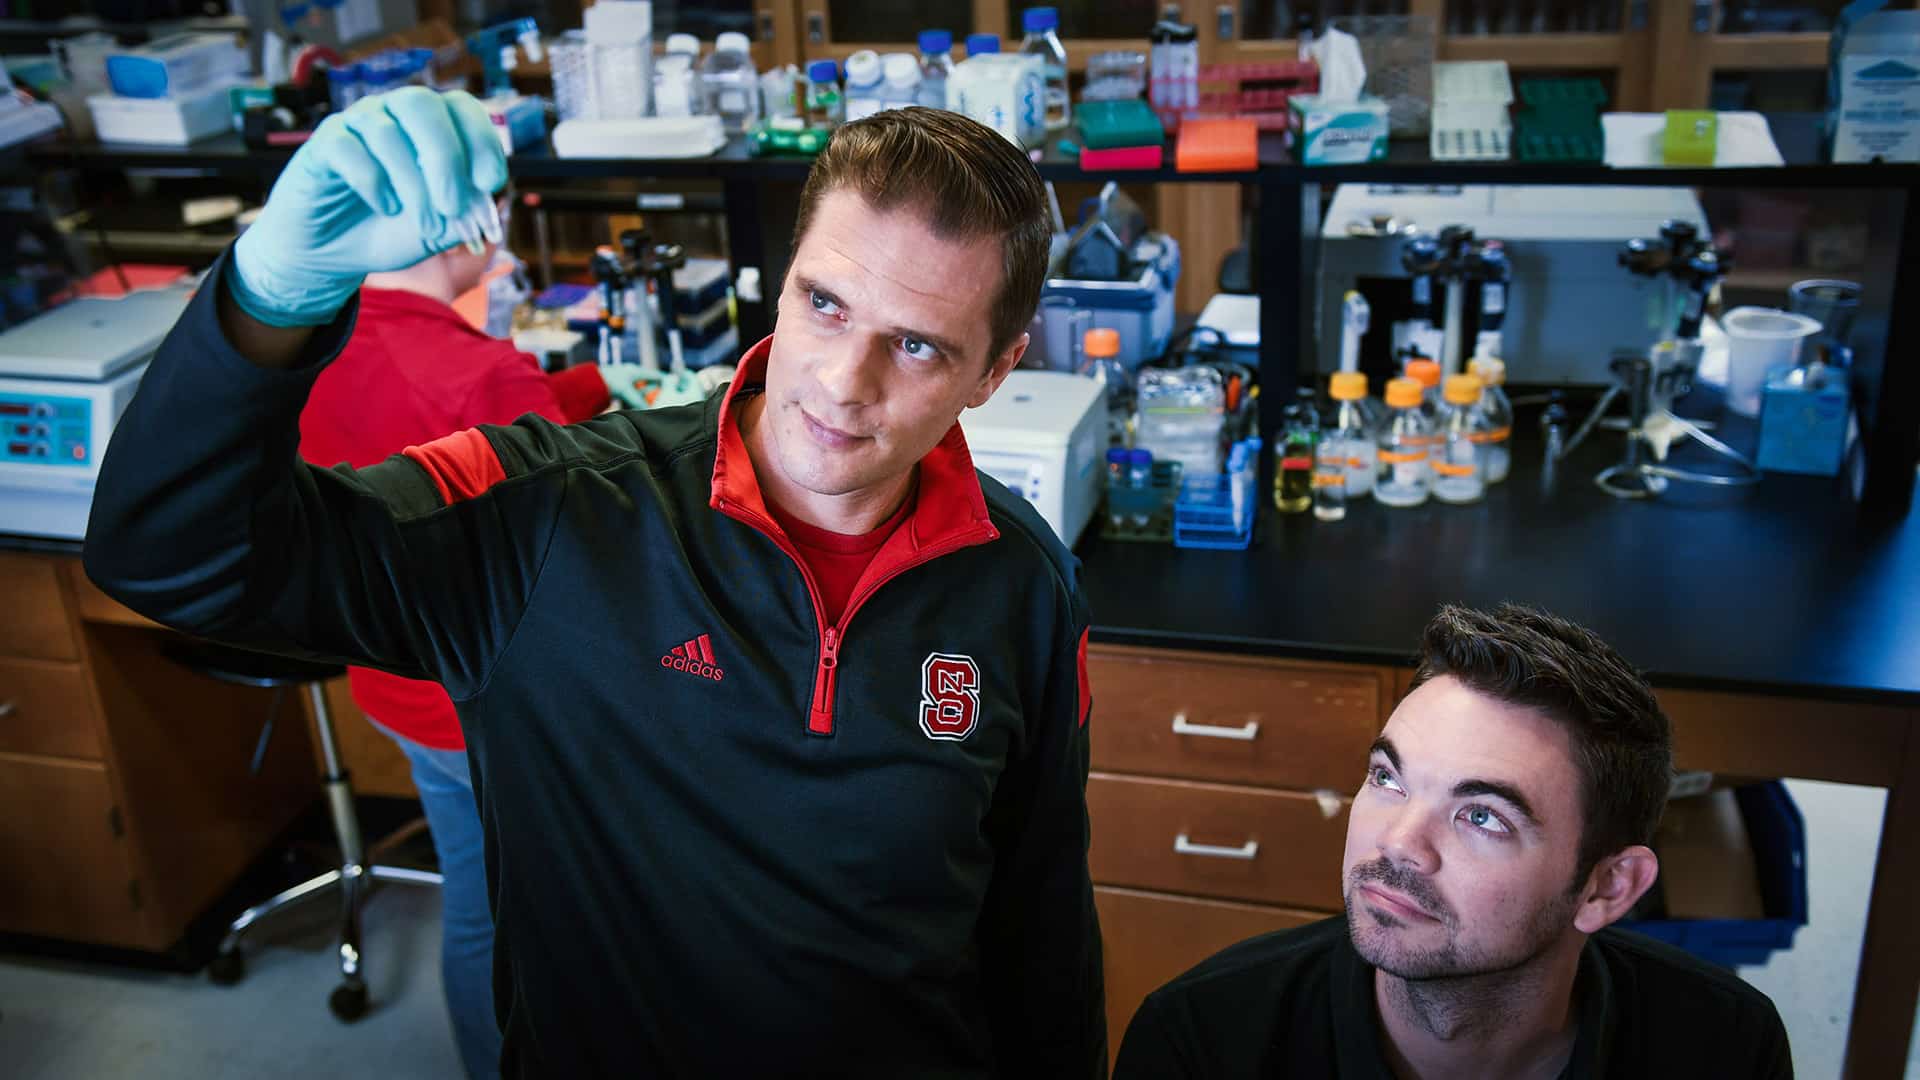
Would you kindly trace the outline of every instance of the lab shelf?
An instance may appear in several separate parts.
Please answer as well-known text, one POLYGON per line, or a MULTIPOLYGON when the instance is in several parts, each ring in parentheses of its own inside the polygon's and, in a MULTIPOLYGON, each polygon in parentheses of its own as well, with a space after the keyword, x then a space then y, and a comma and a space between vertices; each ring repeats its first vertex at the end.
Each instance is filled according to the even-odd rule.
MULTIPOLYGON (((1294 162, 1279 133, 1262 134, 1257 171, 1181 173, 1173 169, 1082 171, 1074 157, 1059 152, 1056 139, 1049 142, 1036 166, 1046 180, 1116 180, 1132 183, 1198 182, 1546 184, 1809 188, 1920 188, 1920 165, 1904 163, 1829 164, 1822 161, 1821 116, 1795 113, 1768 117, 1785 166, 1728 168, 1664 167, 1618 169, 1599 164, 1505 161, 1447 161, 1434 159, 1427 144, 1417 140, 1395 140, 1383 162, 1307 167, 1294 162)), ((601 159, 559 158, 544 146, 523 151, 510 158, 510 173, 521 179, 630 178, 804 181, 811 159, 751 156, 738 136, 714 156, 686 159, 615 158, 601 159)), ((183 147, 153 147, 124 144, 45 142, 29 147, 28 159, 38 164, 102 169, 195 168, 221 173, 273 176, 291 156, 293 149, 250 150, 237 134, 224 134, 183 147)))
MULTIPOLYGON (((1888 285, 1886 310, 1904 315, 1891 320, 1880 357, 1867 363, 1866 470, 1858 504, 1882 516, 1903 516, 1914 498, 1916 456, 1920 456, 1920 365, 1901 362, 1920 351, 1920 320, 1903 314, 1920 310, 1920 274, 1903 255, 1920 249, 1920 163, 1824 164, 1822 117, 1816 114, 1774 114, 1768 120, 1786 163, 1778 167, 1613 169, 1597 163, 1436 161, 1424 140, 1395 140, 1385 162, 1309 167, 1295 163, 1278 134, 1262 135, 1256 171, 1183 173, 1170 169, 1086 172, 1051 139, 1037 165, 1046 180, 1242 183, 1256 189, 1253 251, 1271 256, 1257 261, 1261 312, 1261 382, 1274 401, 1291 393, 1312 320, 1304 302, 1312 269, 1302 264, 1316 237, 1321 187, 1337 183, 1606 185, 1858 190, 1896 193, 1903 203, 1875 237, 1891 251, 1896 270, 1888 285)), ((576 179, 650 178, 718 181, 721 185, 731 263, 762 268, 767 279, 778 280, 792 217, 763 212, 768 204, 794 197, 810 166, 808 159, 751 157, 738 137, 714 156, 695 159, 562 159, 543 146, 512 157, 509 171, 518 180, 555 182, 576 179)), ((291 155, 291 150, 252 151, 235 135, 224 135, 183 149, 42 143, 26 151, 29 166, 95 169, 184 168, 270 181, 291 155)), ((755 340, 772 325, 765 304, 741 304, 742 338, 755 340)))

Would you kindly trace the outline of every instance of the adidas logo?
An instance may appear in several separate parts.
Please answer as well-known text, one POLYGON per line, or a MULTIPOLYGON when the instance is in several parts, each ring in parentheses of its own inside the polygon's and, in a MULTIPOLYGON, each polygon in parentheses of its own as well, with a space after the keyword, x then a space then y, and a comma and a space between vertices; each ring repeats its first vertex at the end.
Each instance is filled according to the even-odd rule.
POLYGON ((703 634, 674 648, 660 659, 662 667, 695 675, 718 682, 724 680, 724 671, 718 667, 711 646, 710 635, 703 634))

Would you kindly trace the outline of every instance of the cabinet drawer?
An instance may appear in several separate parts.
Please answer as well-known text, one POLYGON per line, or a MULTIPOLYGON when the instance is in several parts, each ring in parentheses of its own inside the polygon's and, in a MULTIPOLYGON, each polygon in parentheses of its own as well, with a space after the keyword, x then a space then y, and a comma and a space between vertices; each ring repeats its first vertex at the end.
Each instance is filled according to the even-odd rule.
POLYGON ((1099 770, 1279 787, 1345 790, 1358 784, 1381 716, 1381 676, 1370 670, 1299 666, 1257 661, 1162 658, 1148 654, 1089 651, 1088 673, 1095 705, 1092 766, 1099 770))
POLYGON ((1116 1055, 1128 1024, 1147 995, 1224 948, 1259 935, 1304 925, 1328 917, 1323 913, 1183 897, 1102 886, 1094 890, 1103 938, 1109 1052, 1116 1055))
POLYGON ((1331 910, 1343 904, 1339 885, 1349 800, 1338 798, 1336 812, 1328 816, 1314 795, 1171 780, 1151 780, 1095 773, 1088 782, 1087 797, 1092 829, 1089 867, 1096 883, 1178 893, 1331 910))
POLYGON ((68 625, 63 597, 57 582, 55 566, 51 560, 22 555, 0 554, 0 596, 5 598, 5 616, 0 618, 0 655, 66 661, 78 660, 78 652, 68 625))
POLYGON ((0 752, 44 755, 99 760, 102 755, 84 676, 80 666, 0 657, 0 752))
POLYGON ((106 944, 147 947, 141 933, 145 920, 134 907, 133 882, 121 841, 114 836, 110 820, 114 803, 104 766, 90 763, 26 761, 0 754, 0 882, 0 931, 49 936, 106 944))

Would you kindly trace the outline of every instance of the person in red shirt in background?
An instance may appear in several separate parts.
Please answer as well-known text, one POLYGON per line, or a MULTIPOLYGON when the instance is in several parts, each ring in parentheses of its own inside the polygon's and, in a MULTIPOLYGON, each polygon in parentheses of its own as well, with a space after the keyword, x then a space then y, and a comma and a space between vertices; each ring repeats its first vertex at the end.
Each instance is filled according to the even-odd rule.
MULTIPOLYGON (((454 299, 481 284, 495 250, 491 244, 480 254, 460 246, 401 271, 368 275, 353 336, 340 357, 321 374, 300 417, 301 456, 313 465, 367 467, 411 447, 481 424, 507 424, 530 412, 563 424, 594 416, 609 404, 608 384, 598 366, 582 365, 548 376, 534 357, 476 329, 451 307, 454 299)), ((498 1076, 501 1037, 493 1005, 492 968, 493 927, 485 886, 481 831, 462 732, 451 701, 441 685, 358 667, 348 669, 353 698, 375 727, 392 737, 409 759, 443 873, 443 982, 456 1040, 467 1074, 476 1080, 498 1076)))

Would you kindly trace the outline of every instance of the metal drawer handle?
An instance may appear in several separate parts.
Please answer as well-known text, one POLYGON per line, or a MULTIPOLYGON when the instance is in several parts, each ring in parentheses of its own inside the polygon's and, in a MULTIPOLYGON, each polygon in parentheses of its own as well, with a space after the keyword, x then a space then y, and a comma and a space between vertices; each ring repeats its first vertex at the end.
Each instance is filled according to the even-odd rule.
POLYGON ((12 701, 0 702, 0 720, 3 720, 13 715, 16 710, 16 704, 12 701))
POLYGON ((1200 844, 1192 842, 1186 833, 1181 833, 1176 836, 1173 849, 1179 854, 1243 860, 1251 860, 1256 857, 1259 846, 1258 840, 1250 840, 1238 847, 1234 847, 1200 844))
POLYGON ((1185 713, 1176 713, 1172 720, 1172 729, 1175 734, 1190 735, 1246 741, 1251 741, 1256 737, 1259 729, 1259 720, 1251 720, 1240 727, 1233 727, 1198 724, 1188 721, 1185 713))

